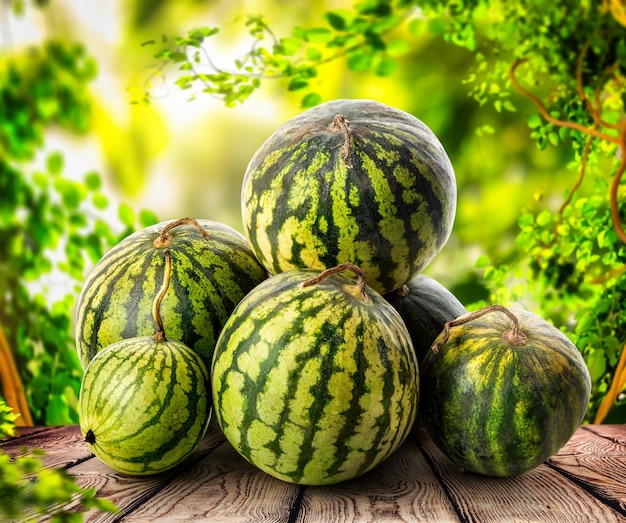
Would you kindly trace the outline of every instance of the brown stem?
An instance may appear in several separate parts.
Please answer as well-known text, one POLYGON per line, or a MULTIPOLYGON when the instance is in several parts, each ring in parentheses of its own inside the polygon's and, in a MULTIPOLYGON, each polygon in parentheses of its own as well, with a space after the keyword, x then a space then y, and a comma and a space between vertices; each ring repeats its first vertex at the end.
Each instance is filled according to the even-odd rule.
POLYGON ((157 330, 153 337, 154 341, 164 341, 166 340, 163 322, 160 313, 160 306, 169 286, 171 274, 171 255, 169 250, 164 250, 165 260, 165 266, 162 286, 157 294, 153 303, 152 312, 153 319, 157 326, 157 330))
POLYGON ((195 218, 182 218, 171 222, 162 229, 159 236, 154 240, 153 245, 156 248, 162 248, 166 246, 172 241, 172 236, 167 233, 172 229, 181 225, 191 225, 195 227, 204 238, 205 240, 209 240, 209 235, 201 226, 195 218))
POLYGON ((405 284, 403 284, 403 285, 394 291, 394 294, 399 297, 405 297, 409 295, 410 291, 409 287, 405 284))
POLYGON ((610 190, 610 199, 611 215, 614 228, 619 238, 624 242, 626 242, 626 232, 623 227, 619 214, 618 190, 624 173, 626 169, 626 128, 623 128, 619 135, 619 144, 621 152, 621 162, 613 178, 610 190))
POLYGON ((352 164, 350 160, 350 145, 351 135, 348 126, 349 123, 345 116, 346 115, 338 114, 334 117, 333 121, 329 127, 329 131, 336 132, 342 131, 344 135, 344 141, 342 151, 344 159, 344 163, 346 167, 351 168, 352 164))
POLYGON ((512 65, 509 71, 509 77, 512 84, 517 91, 536 105, 540 113, 545 120, 554 125, 573 129, 581 132, 607 141, 611 143, 618 143, 618 138, 614 136, 604 133, 594 128, 588 127, 578 123, 561 120, 554 118, 540 100, 534 95, 522 87, 519 83, 515 75, 516 70, 521 64, 526 62, 528 59, 517 59, 512 65))
POLYGON ((314 285, 325 279, 327 277, 345 270, 349 270, 358 276, 356 285, 362 299, 367 303, 371 303, 371 299, 366 292, 366 288, 367 284, 365 272, 359 267, 350 263, 344 263, 337 266, 323 270, 320 274, 310 279, 305 281, 300 284, 302 288, 314 285))
POLYGON ((605 273, 600 276, 590 279, 589 281, 594 284, 600 284, 605 283, 611 279, 620 275, 626 272, 626 264, 625 264, 612 270, 607 273, 605 273))
MULTIPOLYGON (((617 145, 621 153, 621 160, 612 181, 609 198, 612 222, 616 233, 622 242, 626 242, 626 234, 619 215, 618 190, 626 168, 626 121, 619 124, 610 124, 602 119, 599 111, 595 109, 585 94, 582 82, 582 68, 583 58, 589 46, 585 46, 579 56, 577 66, 577 89, 594 121, 594 127, 588 127, 577 123, 560 120, 550 115, 547 109, 539 99, 520 85, 515 75, 517 68, 527 59, 518 59, 512 65, 509 71, 510 81, 517 91, 535 104, 543 118, 554 125, 574 129, 586 134, 590 137, 598 138, 617 145), (610 135, 597 129, 598 125, 619 131, 617 136, 610 135)), ((596 90, 596 100, 598 99, 599 85, 596 90)))
POLYGON ((22 415, 15 420, 15 426, 33 426, 33 421, 28 402, 26 398, 23 386, 13 354, 0 324, 0 395, 4 398, 7 405, 13 409, 14 413, 22 415))
POLYGON ((454 320, 450 321, 445 324, 441 338, 436 340, 431 349, 434 353, 438 353, 440 348, 448 341, 451 328, 468 323, 486 314, 494 312, 501 312, 507 315, 511 320, 513 324, 512 329, 508 330, 503 333, 502 338, 507 344, 515 346, 522 346, 526 344, 528 340, 526 335, 519 330, 519 321, 515 314, 505 307, 500 305, 492 305, 464 315, 454 320))
POLYGON ((556 244, 558 237, 558 228, 563 220, 564 212, 567 207, 571 202, 575 193, 581 186, 585 176, 587 163, 592 142, 593 142, 594 136, 589 136, 586 143, 581 160, 579 176, 566 199, 560 207, 558 213, 558 217, 555 224, 553 237, 550 243, 546 245, 546 249, 556 244))

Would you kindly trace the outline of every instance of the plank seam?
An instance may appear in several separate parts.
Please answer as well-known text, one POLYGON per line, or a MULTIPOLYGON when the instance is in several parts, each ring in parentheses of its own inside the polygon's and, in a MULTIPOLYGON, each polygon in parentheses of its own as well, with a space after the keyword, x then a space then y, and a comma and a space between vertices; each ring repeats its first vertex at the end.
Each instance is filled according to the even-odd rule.
POLYGON ((543 463, 576 485, 602 503, 618 513, 622 515, 626 516, 626 510, 616 500, 612 500, 604 496, 590 485, 569 472, 547 461, 548 462, 543 463))
POLYGON ((442 489, 446 497, 450 503, 457 517, 461 523, 468 523, 469 520, 464 517, 458 505, 454 500, 451 489, 445 483, 441 474, 437 471, 434 461, 421 444, 417 435, 418 434, 413 433, 412 438, 427 463, 442 489))
POLYGON ((135 502, 126 507, 117 514, 113 521, 115 523, 119 522, 125 517, 132 514, 133 511, 147 502, 160 492, 170 485, 177 477, 182 467, 188 467, 192 463, 196 464, 222 444, 226 442, 226 438, 222 438, 207 448, 193 455, 191 460, 189 462, 185 461, 173 469, 169 471, 169 476, 164 481, 137 498, 135 502))
POLYGON ((93 453, 86 456, 77 459, 64 465, 62 468, 69 472, 71 475, 71 471, 68 470, 73 467, 81 464, 86 461, 90 460, 96 457, 93 453))
POLYGON ((306 492, 306 486, 300 485, 296 496, 292 504, 289 508, 288 512, 289 516, 287 522, 288 523, 296 523, 298 517, 300 513, 303 501, 305 490, 306 492))

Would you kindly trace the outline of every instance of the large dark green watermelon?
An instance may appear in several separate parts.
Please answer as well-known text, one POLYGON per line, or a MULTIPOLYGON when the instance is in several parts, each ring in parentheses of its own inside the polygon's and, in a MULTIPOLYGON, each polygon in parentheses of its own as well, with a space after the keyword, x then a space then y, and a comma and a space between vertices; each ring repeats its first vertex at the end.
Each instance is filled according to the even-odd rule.
POLYGON ((424 123, 414 116, 398 109, 370 100, 335 100, 307 110, 284 124, 265 141, 252 157, 245 174, 242 190, 242 213, 245 233, 257 258, 272 275, 291 269, 324 269, 343 263, 353 263, 365 271, 370 286, 382 294, 393 291, 419 273, 435 256, 448 240, 454 222, 456 203, 456 183, 452 165, 440 141, 424 123))
POLYGON ((451 327, 447 341, 445 329, 435 342, 435 349, 428 352, 420 368, 422 391, 420 409, 420 418, 435 444, 453 461, 465 470, 491 476, 512 476, 526 472, 538 466, 555 453, 569 440, 584 418, 590 397, 591 381, 589 372, 579 351, 560 330, 532 312, 492 306, 456 319, 454 323, 467 322, 451 327), (511 317, 515 317, 520 329, 515 330, 511 317))

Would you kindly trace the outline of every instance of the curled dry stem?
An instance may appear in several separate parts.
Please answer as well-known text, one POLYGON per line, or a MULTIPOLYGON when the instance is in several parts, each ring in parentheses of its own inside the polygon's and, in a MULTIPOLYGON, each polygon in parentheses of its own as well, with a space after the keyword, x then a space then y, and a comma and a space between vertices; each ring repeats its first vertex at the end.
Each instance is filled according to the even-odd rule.
POLYGON ((351 169, 352 165, 350 158, 350 146, 351 134, 348 125, 349 123, 345 115, 337 114, 334 118, 332 123, 330 124, 329 129, 332 132, 337 132, 341 131, 344 135, 344 142, 342 148, 342 152, 345 166, 351 169))
POLYGON ((521 346, 526 345, 528 339, 526 335, 520 331, 519 321, 516 315, 506 307, 499 305, 492 305, 464 315, 445 323, 442 333, 432 345, 431 350, 437 354, 442 346, 449 340, 450 332, 453 327, 463 325, 487 314, 495 312, 502 312, 510 318, 514 326, 503 333, 502 338, 507 344, 515 346, 521 346))
POLYGON ((166 341, 164 326, 160 313, 160 306, 169 286, 171 275, 171 254, 169 250, 164 250, 165 261, 165 265, 162 285, 154 300, 152 310, 152 315, 157 328, 157 330, 153 337, 155 341, 166 341))
POLYGON ((156 248, 162 248, 167 246, 171 242, 173 237, 169 234, 169 231, 181 225, 191 225, 197 229, 204 239, 208 241, 209 237, 208 233, 204 230, 196 219, 187 217, 172 221, 162 229, 158 237, 154 240, 153 245, 156 248))
POLYGON ((323 270, 320 274, 312 278, 301 283, 301 287, 304 288, 317 284, 326 278, 334 274, 341 272, 345 270, 349 270, 358 276, 356 284, 359 293, 362 300, 367 303, 371 303, 371 299, 366 291, 367 282, 365 272, 359 267, 350 263, 344 263, 337 266, 323 270))

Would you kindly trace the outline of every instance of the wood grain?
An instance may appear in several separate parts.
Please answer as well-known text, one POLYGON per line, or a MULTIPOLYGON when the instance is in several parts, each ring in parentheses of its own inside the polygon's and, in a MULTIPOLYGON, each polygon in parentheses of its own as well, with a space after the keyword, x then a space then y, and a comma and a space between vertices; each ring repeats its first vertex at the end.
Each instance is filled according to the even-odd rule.
POLYGON ((196 451, 183 463, 177 467, 164 473, 146 477, 125 475, 114 471, 93 455, 88 459, 68 468, 68 472, 76 477, 78 485, 85 488, 95 487, 100 497, 106 498, 113 502, 121 511, 117 514, 109 514, 92 510, 85 514, 85 522, 106 522, 117 521, 125 515, 133 512, 135 508, 156 496, 171 482, 189 468, 194 466, 218 446, 226 440, 217 425, 212 422, 205 437, 196 451))
POLYGON ((357 521, 402 522, 421 521, 458 521, 451 503, 446 497, 426 460, 414 441, 408 441, 393 455, 380 466, 359 478, 328 487, 307 487, 304 492, 298 522, 334 522, 338 523, 357 521))
POLYGON ((253 467, 238 454, 229 443, 224 442, 193 467, 183 472, 159 492, 158 496, 146 501, 134 510, 131 516, 120 521, 136 521, 136 519, 150 521, 171 521, 184 519, 196 521, 207 521, 250 522, 254 521, 275 522, 288 522, 290 515, 290 511, 298 495, 298 487, 278 480, 253 467))
POLYGON ((426 434, 419 434, 419 446, 428 457, 433 469, 463 522, 501 522, 505 523, 518 522, 523 523, 553 521, 561 523, 586 521, 606 523, 624 521, 623 516, 550 467, 544 464, 526 473, 515 477, 505 478, 483 476, 463 471, 443 455, 426 434))
POLYGON ((626 518, 626 484, 624 480, 626 468, 626 427, 603 425, 601 431, 584 426, 576 432, 569 442, 559 453, 548 460, 548 464, 595 497, 611 507, 626 518))
POLYGON ((72 424, 71 426, 51 427, 44 431, 35 429, 20 431, 21 436, 7 441, 2 445, 2 450, 13 457, 28 455, 34 448, 45 451, 44 461, 46 467, 65 468, 93 456, 87 444, 83 441, 78 426, 72 424))
MULTIPOLYGON (((595 425, 581 427, 564 448, 539 468, 513 478, 490 478, 461 471, 437 449, 423 429, 417 429, 399 450, 380 466, 359 478, 329 487, 307 487, 292 485, 273 478, 250 465, 227 442, 213 421, 206 438, 190 459, 172 471, 149 477, 135 477, 118 474, 97 459, 82 440, 78 426, 18 428, 19 436, 1 441, 1 450, 12 456, 23 455, 25 448, 42 448, 47 452, 43 458, 46 466, 64 467, 84 487, 94 487, 100 496, 110 499, 121 509, 117 515, 93 511, 85 512, 85 522, 142 522, 161 521, 312 523, 382 522, 479 522, 483 523, 514 522, 607 522, 626 521, 626 426, 595 425)), ((75 501, 65 507, 77 511, 79 505, 75 501)))

